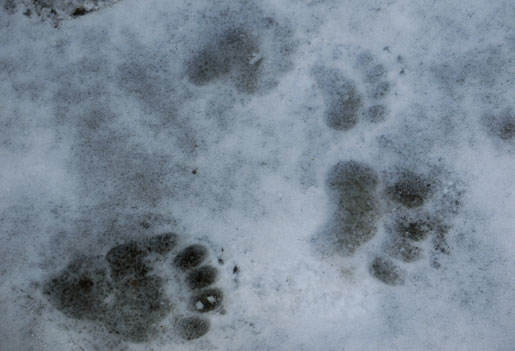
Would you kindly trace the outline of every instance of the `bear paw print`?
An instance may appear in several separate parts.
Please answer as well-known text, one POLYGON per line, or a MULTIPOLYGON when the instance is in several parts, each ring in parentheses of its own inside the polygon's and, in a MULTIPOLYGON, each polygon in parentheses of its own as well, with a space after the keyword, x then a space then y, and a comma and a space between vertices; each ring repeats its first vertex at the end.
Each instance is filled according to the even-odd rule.
POLYGON ((352 255, 365 244, 375 238, 379 230, 381 221, 385 223, 385 239, 379 252, 375 252, 369 266, 369 273, 381 282, 390 285, 399 285, 405 282, 406 265, 421 260, 424 256, 423 246, 432 246, 431 253, 432 267, 439 268, 438 255, 450 253, 447 241, 447 235, 450 229, 448 222, 449 217, 457 212, 459 192, 448 189, 442 191, 443 186, 438 176, 426 176, 410 170, 398 170, 392 173, 387 180, 367 163, 350 160, 338 162, 328 173, 326 184, 333 210, 329 221, 325 225, 323 234, 335 252, 345 256, 352 255), (425 244, 431 237, 431 245, 425 244))
POLYGON ((172 232, 130 241, 112 247, 105 256, 88 257, 84 256, 75 258, 59 273, 45 283, 43 292, 57 309, 69 318, 91 321, 104 327, 110 334, 115 335, 122 340, 139 343, 148 341, 159 334, 158 325, 170 320, 177 335, 186 340, 193 340, 206 334, 210 329, 210 320, 203 314, 221 309, 223 298, 223 290, 211 286, 217 281, 219 273, 217 268, 208 263, 208 249, 200 244, 194 244, 175 253, 178 236, 172 232))

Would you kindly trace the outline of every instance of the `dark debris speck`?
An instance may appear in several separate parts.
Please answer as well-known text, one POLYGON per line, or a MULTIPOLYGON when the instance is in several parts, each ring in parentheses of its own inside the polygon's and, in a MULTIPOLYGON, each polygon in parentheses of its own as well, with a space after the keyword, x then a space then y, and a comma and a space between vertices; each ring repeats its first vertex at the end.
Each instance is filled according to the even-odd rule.
POLYGON ((88 11, 83 7, 77 7, 72 14, 73 17, 77 17, 82 16, 88 13, 90 11, 88 11))

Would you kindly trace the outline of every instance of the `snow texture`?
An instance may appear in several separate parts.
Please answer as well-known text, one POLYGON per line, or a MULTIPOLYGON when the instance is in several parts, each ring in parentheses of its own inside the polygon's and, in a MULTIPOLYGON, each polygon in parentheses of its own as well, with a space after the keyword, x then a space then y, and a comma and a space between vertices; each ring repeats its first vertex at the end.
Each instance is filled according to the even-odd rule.
POLYGON ((515 350, 515 3, 511 0, 392 0, 169 1, 161 0, 0 0, 0 343, 1 351, 122 350, 334 351, 383 350, 515 350))

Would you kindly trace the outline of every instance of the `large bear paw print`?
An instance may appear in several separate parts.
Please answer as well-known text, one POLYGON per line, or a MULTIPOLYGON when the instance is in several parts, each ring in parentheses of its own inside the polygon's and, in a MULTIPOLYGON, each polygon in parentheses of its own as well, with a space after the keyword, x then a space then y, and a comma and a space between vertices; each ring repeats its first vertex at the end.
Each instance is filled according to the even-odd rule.
POLYGON ((449 186, 450 182, 444 184, 436 174, 426 175, 405 169, 398 169, 381 177, 375 168, 363 162, 351 160, 338 162, 328 173, 326 184, 333 210, 330 220, 324 226, 323 235, 335 252, 345 256, 352 255, 368 242, 374 239, 383 225, 385 235, 378 251, 372 253, 368 271, 374 278, 388 285, 399 285, 405 282, 407 265, 423 259, 427 255, 430 259, 430 263, 435 269, 439 267, 439 256, 450 252, 447 237, 451 227, 449 223, 458 210, 460 191, 458 186, 449 186))
POLYGON ((69 318, 91 321, 105 328, 108 333, 118 336, 122 340, 139 343, 148 341, 159 334, 159 325, 166 319, 171 319, 175 333, 184 339, 192 340, 207 334, 211 324, 205 313, 220 310, 223 302, 223 291, 212 286, 218 279, 218 269, 209 263, 208 249, 201 244, 193 244, 176 252, 178 236, 172 232, 136 240, 129 241, 112 247, 104 256, 88 257, 84 256, 74 259, 59 273, 45 283, 43 292, 57 309, 69 318))

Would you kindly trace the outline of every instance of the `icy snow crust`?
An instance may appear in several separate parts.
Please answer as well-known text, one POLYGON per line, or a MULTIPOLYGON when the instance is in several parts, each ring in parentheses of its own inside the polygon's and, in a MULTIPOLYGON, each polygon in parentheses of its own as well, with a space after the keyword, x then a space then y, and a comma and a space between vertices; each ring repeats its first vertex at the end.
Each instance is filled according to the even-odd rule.
POLYGON ((0 275, 0 350, 321 350, 513 350, 515 317, 515 26, 515 6, 512 1, 240 1, 2 1, 0 13, 0 275))

